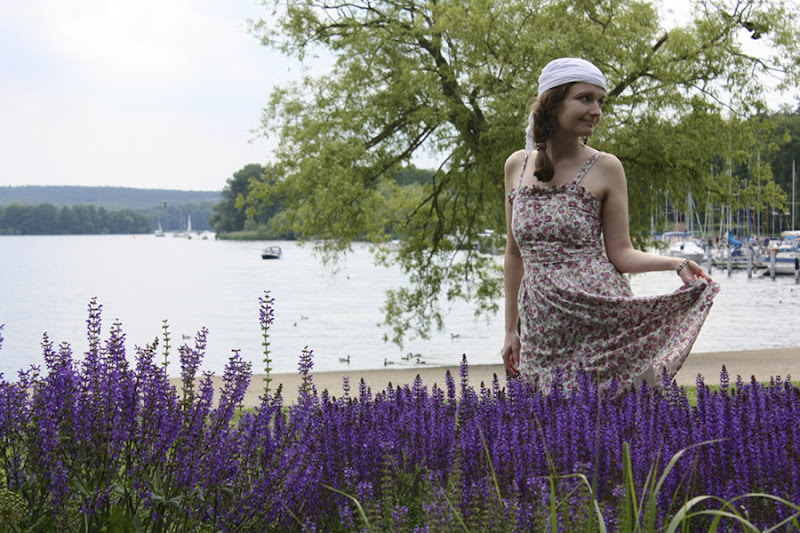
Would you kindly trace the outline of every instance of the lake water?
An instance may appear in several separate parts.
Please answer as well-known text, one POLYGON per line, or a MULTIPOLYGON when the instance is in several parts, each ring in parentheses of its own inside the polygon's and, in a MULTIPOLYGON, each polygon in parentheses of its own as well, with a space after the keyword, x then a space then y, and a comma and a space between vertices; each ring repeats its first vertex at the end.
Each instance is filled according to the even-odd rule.
MULTIPOLYGON (((103 306, 103 338, 115 320, 121 321, 131 359, 134 345, 142 346, 160 337, 163 318, 169 322, 173 346, 189 341, 202 326, 209 330, 208 347, 202 369, 221 374, 234 348, 253 363, 255 373, 263 370, 258 298, 268 289, 274 298, 275 319, 270 335, 274 372, 295 372, 298 359, 305 345, 314 351, 315 370, 384 368, 386 360, 395 366, 412 364, 403 359, 404 353, 420 353, 426 364, 457 364, 464 352, 472 364, 498 363, 503 336, 502 311, 488 320, 475 321, 471 305, 455 305, 446 316, 446 329, 429 340, 411 340, 402 348, 381 339, 388 330, 380 325, 385 290, 405 283, 400 269, 374 266, 367 245, 357 245, 335 274, 314 255, 311 247, 281 241, 284 257, 276 261, 261 260, 260 252, 265 243, 144 236, 0 236, 0 322, 4 340, 0 353, 0 373, 13 380, 18 370, 32 364, 42 365, 41 342, 44 331, 56 345, 68 341, 77 355, 87 350, 86 328, 87 309, 92 296, 103 306), (339 362, 349 354, 351 363, 339 362)), ((716 270, 713 277, 723 286, 693 351, 702 352, 800 346, 800 288, 790 275, 771 279, 748 279, 745 272, 736 272, 730 277, 716 270)), ((674 291, 681 283, 673 271, 632 276, 631 281, 635 294, 643 295, 674 291)), ((171 375, 179 373, 177 351, 173 349, 171 375)))

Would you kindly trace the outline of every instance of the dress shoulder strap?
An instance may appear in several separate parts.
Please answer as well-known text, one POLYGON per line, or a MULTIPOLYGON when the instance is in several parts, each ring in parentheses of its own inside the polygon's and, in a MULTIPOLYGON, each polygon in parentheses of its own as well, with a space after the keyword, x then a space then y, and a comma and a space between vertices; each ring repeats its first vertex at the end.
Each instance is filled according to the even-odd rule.
POLYGON ((585 163, 581 169, 578 173, 573 183, 578 185, 580 182, 596 161, 598 159, 602 152, 598 151, 591 156, 585 163))
POLYGON ((522 183, 523 178, 527 163, 530 153, 526 152, 524 156, 520 173, 518 181, 516 188, 519 189, 522 183))

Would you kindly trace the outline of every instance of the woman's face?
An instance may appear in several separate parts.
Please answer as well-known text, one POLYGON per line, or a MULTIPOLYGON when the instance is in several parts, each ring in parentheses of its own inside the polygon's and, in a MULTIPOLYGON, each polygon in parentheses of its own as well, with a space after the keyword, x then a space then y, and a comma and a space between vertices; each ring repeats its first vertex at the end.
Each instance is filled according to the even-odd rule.
POLYGON ((557 118, 558 125, 557 132, 571 136, 582 137, 590 137, 603 114, 601 108, 605 95, 605 90, 595 85, 580 82, 572 85, 560 107, 557 118))

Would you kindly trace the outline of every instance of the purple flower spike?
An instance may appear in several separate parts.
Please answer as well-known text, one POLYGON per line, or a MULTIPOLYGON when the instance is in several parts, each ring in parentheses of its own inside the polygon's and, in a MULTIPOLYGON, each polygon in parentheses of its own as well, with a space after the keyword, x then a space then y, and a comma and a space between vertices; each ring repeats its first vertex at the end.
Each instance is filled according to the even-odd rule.
MULTIPOLYGON (((631 483, 638 501, 655 498, 654 529, 663 529, 682 504, 699 495, 713 496, 699 504, 696 511, 719 510, 719 499, 736 499, 737 508, 760 530, 772 528, 797 512, 774 501, 740 497, 751 492, 767 493, 792 502, 800 500, 800 392, 791 382, 777 377, 765 385, 754 380, 731 383, 724 368, 719 391, 710 389, 698 375, 696 401, 692 404, 685 390, 666 378, 657 389, 618 390, 616 384, 599 391, 594 376, 580 374, 575 387, 565 388, 558 370, 549 395, 516 378, 470 386, 466 357, 462 358, 459 383, 447 372, 444 387, 428 388, 419 375, 413 382, 373 392, 362 379, 355 393, 345 379, 341 399, 317 390, 312 377, 313 352, 306 347, 297 365, 302 381, 296 400, 285 406, 280 390, 264 394, 254 409, 240 409, 251 377, 251 365, 236 350, 226 366, 219 392, 209 372, 196 379, 206 350, 206 329, 199 331, 193 345, 180 347, 182 396, 169 381, 165 365, 154 362, 159 349, 167 351, 168 337, 132 351, 136 363, 128 365, 125 333, 116 322, 104 342, 100 340, 101 308, 93 299, 89 312, 90 349, 82 362, 75 361, 69 344, 57 345, 43 337, 44 371, 34 367, 20 372, 16 384, 0 379, 0 480, 0 497, 24 498, 30 517, 44 517, 54 530, 99 530, 111 523, 139 523, 144 531, 176 527, 188 530, 243 531, 317 531, 366 530, 419 532, 464 529, 479 531, 544 531, 550 528, 549 508, 555 507, 558 531, 585 531, 597 505, 609 531, 625 529, 636 517, 622 516, 631 483), (677 452, 685 451, 653 496, 648 492, 677 452)), ((265 292, 260 319, 264 329, 272 323, 272 301, 265 292)), ((685 530, 707 530, 711 521, 699 512, 685 530)), ((738 529, 727 519, 719 523, 719 530, 738 529)))

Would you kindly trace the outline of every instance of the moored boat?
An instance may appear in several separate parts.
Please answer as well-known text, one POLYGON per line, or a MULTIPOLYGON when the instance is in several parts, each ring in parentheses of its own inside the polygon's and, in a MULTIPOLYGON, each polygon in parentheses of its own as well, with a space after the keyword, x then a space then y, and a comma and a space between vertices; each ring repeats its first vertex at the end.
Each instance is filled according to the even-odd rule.
POLYGON ((667 243, 666 255, 673 257, 678 257, 695 261, 699 264, 703 262, 706 254, 703 248, 696 244, 688 232, 665 232, 662 236, 662 240, 667 243))
MULTIPOLYGON (((740 246, 726 246, 722 245, 712 249, 712 265, 718 268, 727 268, 728 264, 734 269, 746 269, 748 266, 748 254, 753 249, 740 246)), ((753 252, 752 265, 753 268, 757 268, 759 264, 756 254, 753 252)))
POLYGON ((280 259, 282 256, 282 251, 281 247, 277 246, 268 246, 262 250, 261 255, 262 259, 280 259))
POLYGON ((780 275, 793 275, 798 268, 800 260, 800 247, 797 239, 786 239, 782 241, 772 243, 759 255, 758 259, 761 264, 768 269, 771 269, 773 258, 775 263, 775 274, 780 275))

